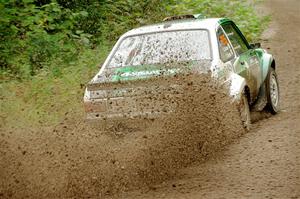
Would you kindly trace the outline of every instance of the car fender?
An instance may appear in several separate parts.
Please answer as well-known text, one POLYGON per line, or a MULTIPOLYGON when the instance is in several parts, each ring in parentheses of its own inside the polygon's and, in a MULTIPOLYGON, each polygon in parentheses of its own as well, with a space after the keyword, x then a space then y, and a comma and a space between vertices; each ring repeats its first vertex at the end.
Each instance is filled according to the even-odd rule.
POLYGON ((265 52, 261 53, 261 57, 262 65, 261 63, 262 71, 262 81, 264 82, 268 74, 271 67, 271 65, 274 60, 273 56, 265 51, 266 50, 261 49, 263 50, 260 50, 265 52))
POLYGON ((235 73, 231 73, 229 78, 230 82, 230 97, 231 95, 234 99, 235 100, 240 100, 240 99, 245 87, 246 87, 246 79, 241 76, 235 73))

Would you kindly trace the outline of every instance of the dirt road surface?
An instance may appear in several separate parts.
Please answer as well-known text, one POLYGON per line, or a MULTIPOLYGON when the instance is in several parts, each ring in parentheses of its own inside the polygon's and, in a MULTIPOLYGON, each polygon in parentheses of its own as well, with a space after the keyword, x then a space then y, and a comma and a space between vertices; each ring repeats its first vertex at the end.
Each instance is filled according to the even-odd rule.
MULTIPOLYGON (((159 130, 139 133, 122 131, 103 132, 96 128, 86 125, 82 119, 66 117, 60 124, 54 127, 14 129, 1 129, 0 138, 0 198, 144 198, 148 199, 159 198, 192 198, 217 199, 221 198, 238 199, 249 198, 258 199, 262 198, 275 199, 300 199, 300 52, 299 48, 300 40, 300 0, 267 0, 260 11, 272 13, 273 19, 271 26, 263 35, 263 46, 275 55, 281 92, 281 112, 274 117, 267 114, 253 114, 257 121, 248 133, 244 132, 238 117, 238 112, 230 104, 225 94, 215 93, 215 89, 210 87, 208 81, 202 80, 209 86, 202 88, 201 100, 214 103, 203 103, 201 109, 205 109, 205 117, 198 121, 193 117, 188 119, 195 123, 197 127, 186 125, 186 121, 175 121, 176 126, 187 128, 186 135, 170 121, 170 129, 162 133, 159 130)), ((122 126, 117 127, 122 130, 122 126)))

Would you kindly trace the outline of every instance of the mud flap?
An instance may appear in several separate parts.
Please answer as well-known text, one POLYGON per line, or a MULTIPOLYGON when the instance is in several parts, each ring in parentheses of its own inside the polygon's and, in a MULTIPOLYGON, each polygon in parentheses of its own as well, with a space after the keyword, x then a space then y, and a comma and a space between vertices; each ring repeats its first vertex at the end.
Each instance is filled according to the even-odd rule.
POLYGON ((266 85, 265 83, 263 84, 262 85, 260 89, 259 94, 257 99, 252 107, 252 111, 262 111, 265 107, 267 104, 267 96, 266 89, 266 85))
POLYGON ((241 98, 241 94, 242 94, 244 89, 246 85, 246 83, 245 78, 244 78, 237 74, 231 72, 229 80, 231 81, 230 88, 230 96, 232 96, 234 100, 235 101, 239 101, 241 98))

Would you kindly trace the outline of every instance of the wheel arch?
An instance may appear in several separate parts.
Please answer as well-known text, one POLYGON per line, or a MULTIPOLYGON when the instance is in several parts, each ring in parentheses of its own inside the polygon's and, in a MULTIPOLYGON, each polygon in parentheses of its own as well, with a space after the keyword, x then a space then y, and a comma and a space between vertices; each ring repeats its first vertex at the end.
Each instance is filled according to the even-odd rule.
POLYGON ((235 73, 232 73, 230 76, 231 81, 230 90, 230 95, 236 100, 240 100, 241 96, 243 93, 247 84, 246 83, 246 79, 243 77, 235 73))
POLYGON ((275 70, 276 70, 276 66, 275 59, 273 59, 271 65, 271 67, 275 70))
POLYGON ((264 53, 262 57, 262 80, 264 81, 266 78, 269 72, 270 68, 276 69, 276 65, 274 57, 270 54, 266 53, 264 53))

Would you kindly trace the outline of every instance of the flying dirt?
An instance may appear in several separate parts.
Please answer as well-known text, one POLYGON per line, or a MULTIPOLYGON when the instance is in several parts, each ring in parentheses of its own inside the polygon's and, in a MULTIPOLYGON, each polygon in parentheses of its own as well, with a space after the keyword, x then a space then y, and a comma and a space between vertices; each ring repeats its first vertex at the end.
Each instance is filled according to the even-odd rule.
MULTIPOLYGON (((89 122, 81 121, 67 120, 55 128, 32 131, 28 137, 14 137, 14 133, 8 134, 7 141, 1 140, 1 170, 2 196, 33 197, 100 197, 109 196, 117 193, 135 189, 148 189, 159 183, 172 178, 176 173, 178 169, 183 168, 192 163, 202 161, 244 133, 244 129, 237 106, 227 94, 228 89, 216 85, 208 74, 200 77, 189 76, 181 81, 185 95, 168 96, 177 104, 177 108, 172 114, 158 120, 142 119, 128 127, 121 121, 116 121, 106 131, 99 131, 98 125, 89 122), (32 133, 39 136, 31 137, 32 133)), ((166 95, 162 94, 156 96, 156 100, 165 100, 166 95)))

